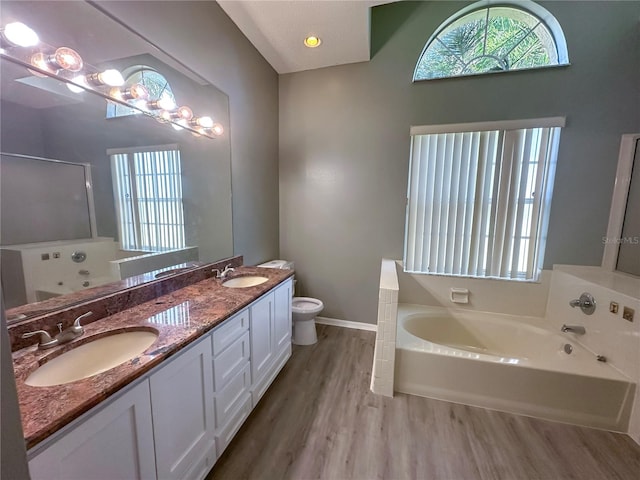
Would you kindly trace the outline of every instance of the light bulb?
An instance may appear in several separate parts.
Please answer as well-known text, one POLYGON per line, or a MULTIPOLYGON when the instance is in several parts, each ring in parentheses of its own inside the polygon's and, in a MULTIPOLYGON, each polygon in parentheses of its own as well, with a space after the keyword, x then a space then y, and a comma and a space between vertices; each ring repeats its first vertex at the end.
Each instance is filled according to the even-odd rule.
POLYGON ((193 118, 193 113, 191 109, 187 106, 182 106, 178 108, 176 112, 176 116, 180 118, 185 120, 189 120, 193 118))
POLYGON ((315 48, 319 46, 322 42, 320 38, 315 36, 309 36, 305 38, 303 42, 306 47, 311 48, 315 48))
POLYGON ((36 32, 21 22, 13 22, 6 25, 2 33, 3 38, 8 42, 14 46, 27 47, 34 46, 39 43, 39 38, 36 32))
POLYGON ((94 85, 98 86, 105 85, 113 87, 118 87, 123 85, 125 81, 121 74, 118 70, 112 69, 107 69, 105 71, 88 75, 86 77, 88 82, 94 85))
POLYGON ((210 128, 214 125, 213 121, 211 117, 205 116, 201 116, 203 117, 197 117, 193 119, 191 123, 195 126, 197 127, 210 128))
POLYGON ((214 123, 212 127, 211 128, 212 133, 216 136, 220 136, 224 133, 224 129, 222 125, 219 123, 214 123))
POLYGON ((67 47, 60 47, 52 54, 47 54, 39 52, 31 56, 30 63, 34 66, 42 70, 55 74, 60 69, 66 70, 72 72, 77 72, 81 70, 83 66, 83 61, 79 54, 72 49, 67 47))
POLYGON ((109 95, 120 100, 145 100, 149 97, 149 92, 145 86, 136 83, 125 89, 121 89, 117 87, 111 88, 109 92, 109 95))
POLYGON ((170 111, 174 110, 176 107, 175 101, 167 95, 163 94, 160 99, 154 100, 149 102, 149 108, 156 110, 160 109, 170 111))

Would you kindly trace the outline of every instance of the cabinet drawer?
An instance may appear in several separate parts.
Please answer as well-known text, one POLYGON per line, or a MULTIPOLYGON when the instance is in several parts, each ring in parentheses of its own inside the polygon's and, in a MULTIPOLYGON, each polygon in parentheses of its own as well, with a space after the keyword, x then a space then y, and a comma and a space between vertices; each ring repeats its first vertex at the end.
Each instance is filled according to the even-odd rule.
POLYGON ((222 454, 242 425, 251 412, 251 395, 247 392, 243 397, 237 409, 233 413, 226 427, 221 430, 216 437, 216 445, 218 458, 222 454))
POLYGON ((235 411, 237 410, 239 404, 241 404, 249 390, 251 382, 250 371, 250 366, 247 361, 244 366, 228 383, 223 389, 215 394, 216 429, 224 429, 231 420, 235 411))
POLYGON ((249 313, 247 308, 226 321, 212 332, 212 351, 214 356, 219 354, 249 327, 249 313))
POLYGON ((214 359, 213 367, 214 375, 214 390, 217 392, 221 391, 239 371, 243 368, 245 364, 249 362, 250 352, 249 332, 247 330, 241 337, 236 340, 214 359))

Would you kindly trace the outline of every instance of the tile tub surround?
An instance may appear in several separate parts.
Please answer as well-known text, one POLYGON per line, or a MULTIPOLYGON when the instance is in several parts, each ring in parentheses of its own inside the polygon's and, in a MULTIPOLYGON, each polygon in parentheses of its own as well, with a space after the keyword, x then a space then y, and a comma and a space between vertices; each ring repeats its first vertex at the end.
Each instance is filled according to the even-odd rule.
MULTIPOLYGON (((22 340, 22 334, 29 331, 42 329, 52 333, 58 331, 56 325, 62 321, 64 329, 71 325, 78 316, 91 310, 95 314, 85 319, 83 323, 85 325, 171 292, 213 276, 212 269, 216 268, 220 269, 227 265, 231 264, 234 268, 242 265, 243 257, 237 256, 210 264, 200 266, 191 270, 156 279, 155 272, 136 277, 120 282, 66 295, 24 307, 38 308, 45 311, 40 315, 19 322, 9 326, 9 334, 13 352, 34 344, 38 342, 37 336, 22 340), (61 305, 55 301, 67 303, 62 309, 56 309, 54 305, 61 305)), ((11 309, 8 314, 15 315, 17 309, 11 309)))
POLYGON ((381 268, 378 307, 377 330, 374 352, 374 360, 370 388, 374 393, 392 397, 394 389, 394 374, 395 362, 397 309, 399 292, 395 260, 383 259, 381 268))
POLYGON ((223 287, 218 279, 208 278, 176 290, 86 325, 84 335, 70 343, 50 350, 41 351, 34 345, 13 353, 15 375, 26 445, 31 448, 79 416, 104 400, 206 333, 295 273, 291 270, 263 269, 243 266, 236 269, 231 276, 252 275, 266 276, 270 279, 262 285, 238 289, 223 287), (55 355, 110 332, 133 327, 151 327, 159 331, 159 336, 152 346, 140 355, 103 373, 67 384, 48 387, 32 387, 25 384, 26 377, 48 356, 55 355))

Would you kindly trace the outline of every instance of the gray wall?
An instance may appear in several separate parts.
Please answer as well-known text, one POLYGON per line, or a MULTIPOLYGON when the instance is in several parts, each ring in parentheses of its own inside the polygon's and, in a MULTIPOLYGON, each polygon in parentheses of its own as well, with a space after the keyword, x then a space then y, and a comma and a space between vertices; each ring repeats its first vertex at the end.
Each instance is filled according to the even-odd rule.
POLYGON ((380 258, 402 258, 410 125, 516 119, 566 115, 568 124, 562 132, 545 261, 546 268, 558 263, 600 265, 621 134, 640 130, 638 111, 639 60, 637 55, 638 35, 638 2, 540 2, 561 23, 567 40, 571 67, 411 83, 414 66, 427 40, 436 28, 468 2, 404 2, 375 8, 372 15, 372 61, 280 76, 280 229, 281 257, 295 261, 300 294, 318 297, 325 303, 324 316, 375 324, 380 258))
POLYGON ((244 255, 245 264, 253 264, 278 257, 279 250, 278 213, 278 75, 218 5, 211 1, 176 1, 154 2, 152 7, 145 1, 102 2, 101 6, 170 54, 178 58, 229 96, 231 139, 234 253, 244 255))

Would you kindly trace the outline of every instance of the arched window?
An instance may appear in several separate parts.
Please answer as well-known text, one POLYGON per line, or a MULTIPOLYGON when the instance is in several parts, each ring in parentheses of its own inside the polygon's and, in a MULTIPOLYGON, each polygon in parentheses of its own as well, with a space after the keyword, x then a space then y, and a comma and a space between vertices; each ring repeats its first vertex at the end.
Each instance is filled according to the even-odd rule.
POLYGON ((559 23, 547 10, 536 4, 528 1, 510 4, 503 2, 485 0, 471 5, 461 10, 444 22, 429 39, 417 63, 413 80, 424 80, 480 74, 485 73, 538 68, 569 64, 565 38, 559 23))
MULTIPOLYGON (((137 65, 123 70, 123 74, 125 81, 124 89, 130 88, 133 84, 140 84, 147 88, 149 95, 148 101, 156 101, 165 98, 171 99, 175 105, 175 98, 170 85, 165 77, 154 69, 148 66, 141 65, 137 65)), ((119 117, 140 114, 139 110, 119 104, 109 103, 107 106, 107 118, 119 117)), ((144 110, 146 104, 140 104, 139 107, 144 110)))

